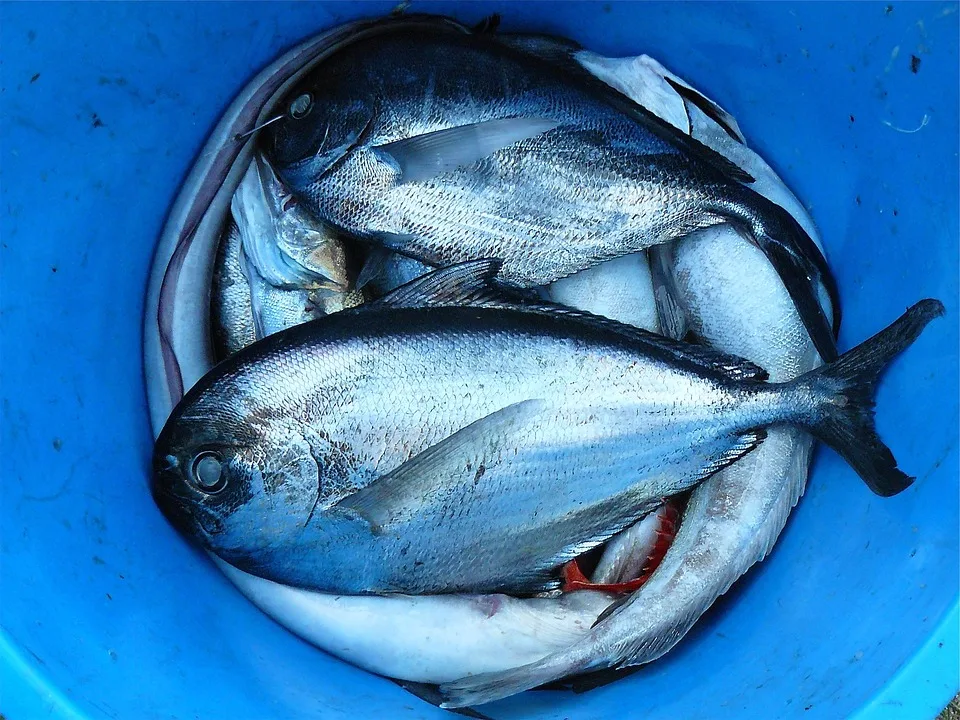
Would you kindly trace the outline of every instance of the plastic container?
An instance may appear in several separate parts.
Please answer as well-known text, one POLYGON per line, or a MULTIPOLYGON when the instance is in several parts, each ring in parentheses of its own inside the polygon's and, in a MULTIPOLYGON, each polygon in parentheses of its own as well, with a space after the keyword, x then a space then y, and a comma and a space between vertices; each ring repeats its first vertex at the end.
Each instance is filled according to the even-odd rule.
MULTIPOLYGON (((316 651, 264 617, 166 524, 146 491, 150 443, 141 362, 144 289, 156 238, 170 201, 209 129, 246 78, 294 41, 352 17, 388 12, 390 4, 270 4, 4 4, 0 31, 4 50, 0 160, 2 171, 2 505, 0 509, 0 710, 6 718, 302 718, 355 716, 438 717, 442 714, 395 686, 316 651)), ((958 19, 956 3, 712 5, 440 3, 428 7, 471 22, 499 10, 506 28, 564 33, 607 55, 650 53, 733 111, 749 140, 813 209, 840 285, 845 314, 842 348, 873 334, 921 296, 940 297, 949 310, 889 372, 879 398, 879 426, 917 484, 893 500, 874 497, 832 453, 820 451, 807 492, 771 558, 737 585, 668 657, 613 685, 581 695, 537 691, 483 709, 492 718, 839 718, 932 718, 958 687, 958 296, 958 19)))

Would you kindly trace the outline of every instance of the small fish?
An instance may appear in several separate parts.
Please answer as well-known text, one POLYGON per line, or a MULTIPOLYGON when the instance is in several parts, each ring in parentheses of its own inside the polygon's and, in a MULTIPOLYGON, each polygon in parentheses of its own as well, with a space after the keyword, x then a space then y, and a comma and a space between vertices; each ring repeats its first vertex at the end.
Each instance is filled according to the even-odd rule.
POLYGON ((241 262, 242 246, 239 228, 231 217, 225 226, 218 244, 214 264, 210 292, 211 318, 210 322, 214 356, 218 360, 222 360, 254 342, 256 338, 251 301, 250 287, 241 262))
POLYGON ((346 45, 323 62, 289 94, 287 116, 264 130, 264 146, 284 182, 321 218, 356 237, 440 267, 470 259, 497 258, 503 261, 502 282, 523 287, 544 285, 601 262, 681 237, 702 228, 728 222, 752 238, 776 266, 824 358, 836 358, 834 334, 817 301, 815 285, 822 281, 835 291, 825 260, 807 233, 784 210, 749 187, 754 179, 736 165, 609 87, 571 59, 567 63, 517 50, 490 34, 471 34, 446 26, 414 31, 399 27, 394 31, 346 45))
POLYGON ((837 450, 877 494, 892 495, 911 484, 874 431, 870 409, 876 376, 943 308, 937 300, 919 302, 903 318, 832 365, 786 384, 766 384, 761 369, 737 358, 672 341, 612 321, 553 306, 521 306, 493 297, 496 262, 479 261, 437 271, 401 288, 376 305, 343 312, 270 336, 220 364, 186 395, 157 440, 153 489, 156 501, 178 528, 235 566, 271 580, 333 593, 506 592, 525 595, 555 586, 558 567, 638 520, 661 498, 689 488, 757 447, 769 426, 792 425, 812 432, 837 450))
POLYGON ((315 220, 283 187, 267 164, 256 156, 250 164, 233 197, 231 211, 217 252, 211 289, 212 331, 217 356, 220 360, 259 339, 284 329, 360 303, 364 298, 351 284, 351 261, 344 242, 327 227, 315 220))

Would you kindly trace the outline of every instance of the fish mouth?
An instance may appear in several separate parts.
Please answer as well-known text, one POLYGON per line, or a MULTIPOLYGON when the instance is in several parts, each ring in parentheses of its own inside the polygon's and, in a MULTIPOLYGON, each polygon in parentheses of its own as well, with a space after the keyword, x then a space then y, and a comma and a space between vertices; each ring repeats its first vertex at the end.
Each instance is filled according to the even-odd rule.
POLYGON ((163 479, 155 476, 152 492, 155 503, 170 523, 180 532, 189 537, 196 537, 202 529, 195 516, 190 505, 187 500, 168 488, 163 479))

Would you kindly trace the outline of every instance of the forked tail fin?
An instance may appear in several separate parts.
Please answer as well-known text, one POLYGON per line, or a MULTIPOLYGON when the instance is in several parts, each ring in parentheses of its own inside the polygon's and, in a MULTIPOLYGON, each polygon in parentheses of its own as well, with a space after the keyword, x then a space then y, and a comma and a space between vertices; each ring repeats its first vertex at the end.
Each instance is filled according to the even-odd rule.
POLYGON ((806 385, 818 396, 824 398, 817 415, 806 424, 807 430, 826 443, 845 459, 876 494, 885 497, 895 495, 910 486, 914 479, 900 470, 892 453, 877 434, 874 422, 876 384, 880 374, 898 354, 911 345, 930 321, 944 314, 944 307, 939 300, 927 299, 917 303, 892 324, 877 334, 841 356, 833 363, 810 372, 796 381, 797 385, 806 385))

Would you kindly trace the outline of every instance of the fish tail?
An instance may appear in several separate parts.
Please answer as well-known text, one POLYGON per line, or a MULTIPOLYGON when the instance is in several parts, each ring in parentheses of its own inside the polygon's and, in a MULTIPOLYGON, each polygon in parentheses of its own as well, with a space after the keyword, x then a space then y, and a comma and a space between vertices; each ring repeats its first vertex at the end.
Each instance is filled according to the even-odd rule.
POLYGON ((461 708, 484 704, 520 693, 565 677, 589 670, 587 659, 577 657, 578 653, 572 652, 558 652, 532 663, 507 670, 483 673, 440 685, 439 691, 444 700, 439 707, 447 709, 461 708))
POLYGON ((813 417, 802 423, 807 430, 830 446, 852 466, 874 493, 885 497, 895 495, 910 486, 914 480, 899 469, 895 457, 877 434, 874 419, 876 385, 880 374, 896 356, 912 344, 930 321, 944 314, 944 307, 939 300, 925 299, 914 305, 892 324, 877 334, 841 356, 832 364, 814 370, 795 381, 796 385, 823 399, 818 404, 813 417))

